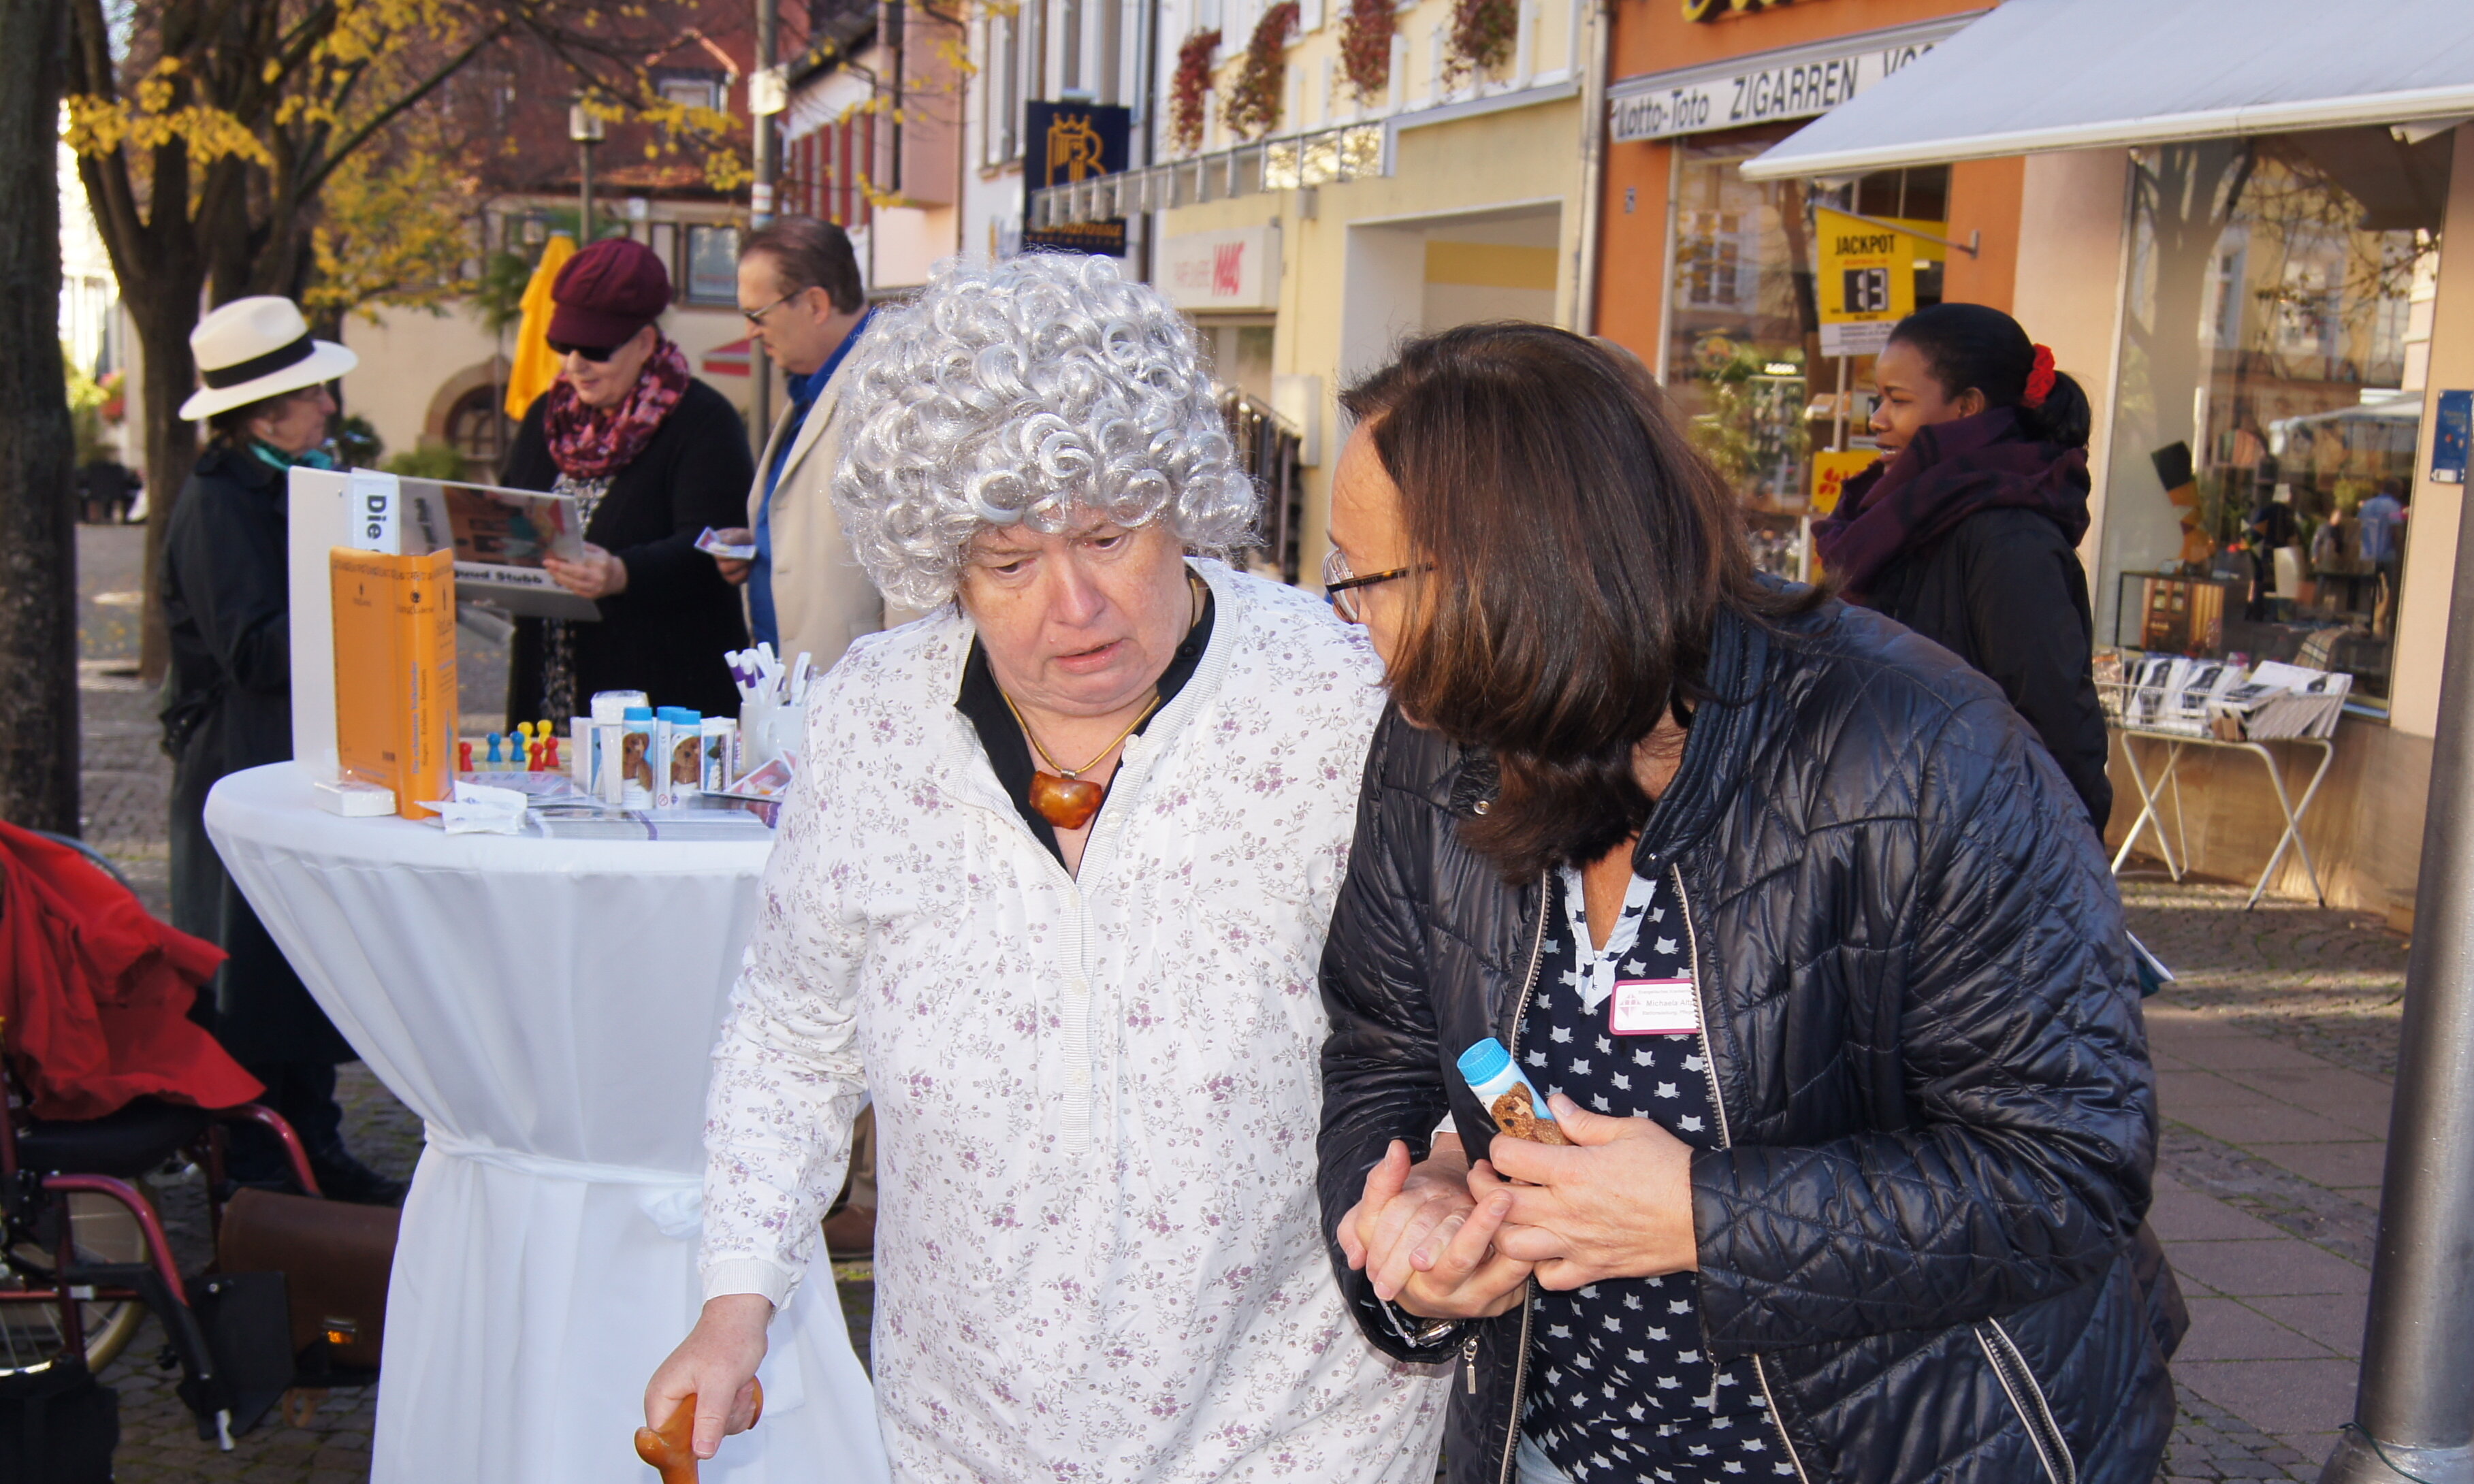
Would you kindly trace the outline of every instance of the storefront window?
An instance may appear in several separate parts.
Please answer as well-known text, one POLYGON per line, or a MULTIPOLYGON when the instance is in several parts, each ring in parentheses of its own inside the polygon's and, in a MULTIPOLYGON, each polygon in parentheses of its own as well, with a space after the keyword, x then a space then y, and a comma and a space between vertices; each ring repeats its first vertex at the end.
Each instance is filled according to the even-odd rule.
MULTIPOLYGON (((1670 286, 1663 380, 1697 443, 1735 486, 1752 519, 1756 554, 1765 569, 1798 576, 1803 520, 1809 512, 1812 452, 1831 447, 1842 414, 1849 446, 1868 448, 1870 356, 1830 360, 1821 356, 1813 280, 1813 208, 1827 206, 1939 233, 1947 220, 1948 167, 1884 172, 1831 190, 1815 190, 1806 182, 1750 182, 1737 167, 1775 142, 1767 131, 1682 146, 1675 219, 1674 281, 1670 286)), ((1918 259, 1914 288, 1919 306, 1940 302, 1941 262, 1918 259)))
POLYGON ((2134 156, 2131 258, 2107 484, 2098 634, 2123 645, 2289 661, 2353 673, 2353 695, 2379 705, 2389 693, 2398 586, 2411 522, 2410 500, 2451 143, 2448 132, 2409 146, 2383 129, 2364 128, 2160 147, 2134 156), (2171 623, 2170 615, 2204 611, 2205 621, 2171 623))

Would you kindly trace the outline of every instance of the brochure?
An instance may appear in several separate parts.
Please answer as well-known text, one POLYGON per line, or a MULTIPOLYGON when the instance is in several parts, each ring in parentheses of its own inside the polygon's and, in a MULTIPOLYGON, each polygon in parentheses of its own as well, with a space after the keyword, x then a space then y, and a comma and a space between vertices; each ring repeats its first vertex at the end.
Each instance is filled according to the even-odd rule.
POLYGON ((541 565, 547 555, 574 561, 583 555, 582 520, 572 496, 405 476, 400 479, 403 549, 426 552, 453 549, 458 600, 486 603, 514 616, 598 620, 598 606, 563 589, 541 565))

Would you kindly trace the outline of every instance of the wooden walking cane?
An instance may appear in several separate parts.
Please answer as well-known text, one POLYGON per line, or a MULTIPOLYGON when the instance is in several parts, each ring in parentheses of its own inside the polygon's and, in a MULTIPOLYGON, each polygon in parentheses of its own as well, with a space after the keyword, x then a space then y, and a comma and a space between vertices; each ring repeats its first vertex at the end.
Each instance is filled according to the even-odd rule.
MULTIPOLYGON (((663 1484, 698 1484, 698 1462, 692 1450, 692 1434, 697 1396, 691 1394, 683 1399, 659 1429, 647 1426, 637 1428, 633 1441, 640 1459, 658 1470, 663 1484)), ((754 1382, 754 1412, 750 1420, 750 1428, 762 1418, 764 1399, 761 1382, 754 1382)))

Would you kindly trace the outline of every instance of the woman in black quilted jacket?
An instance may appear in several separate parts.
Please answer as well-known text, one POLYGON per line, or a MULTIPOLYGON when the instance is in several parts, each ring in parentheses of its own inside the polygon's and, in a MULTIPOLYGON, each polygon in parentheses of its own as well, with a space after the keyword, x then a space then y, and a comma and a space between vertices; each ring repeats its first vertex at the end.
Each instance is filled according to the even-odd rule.
POLYGON ((2113 883, 2072 787, 1994 684, 1881 616, 1755 576, 1725 485, 1679 438, 1658 391, 1617 352, 1544 326, 1472 326, 1418 341, 1344 400, 1357 426, 1336 473, 1326 589, 1383 652, 1395 700, 1370 747, 1350 867, 1327 939, 1321 1196, 1341 1279, 1369 1340, 1398 1358, 1453 1366, 1447 1465, 1455 1484, 1694 1484, 1752 1477, 1874 1484, 2147 1484, 2173 1415, 2166 1360, 2184 1324, 2178 1296, 2145 1220, 2156 1129, 2152 1078, 2113 883), (1514 1065, 1532 1088, 1480 1101, 1459 1070, 1468 1054, 1514 1065))
POLYGON ((1898 323, 1875 368, 1878 401, 1870 427, 1886 456, 1850 481, 1838 506, 1814 531, 1829 572, 1849 599, 1880 611, 1948 648, 1997 683, 2062 766, 2100 836, 2111 811, 2107 734, 2092 674, 2093 620, 2086 574, 2074 549, 2090 524, 2087 449, 2093 413, 2083 391, 2010 315, 1987 305, 1949 303, 1921 309, 1898 323))

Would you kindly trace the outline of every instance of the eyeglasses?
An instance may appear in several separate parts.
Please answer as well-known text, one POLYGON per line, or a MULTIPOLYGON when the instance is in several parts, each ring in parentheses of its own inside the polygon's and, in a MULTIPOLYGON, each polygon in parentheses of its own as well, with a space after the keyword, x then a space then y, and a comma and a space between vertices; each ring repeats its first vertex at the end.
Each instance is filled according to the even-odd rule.
POLYGON ((1351 623, 1363 621, 1365 607, 1357 590, 1431 570, 1431 564, 1410 565, 1361 576, 1354 574, 1343 553, 1336 546, 1328 553, 1322 569, 1326 597, 1344 620, 1351 623))
POLYGON ((754 310, 740 309, 741 316, 753 327, 762 328, 765 317, 783 304, 800 297, 808 290, 803 287, 785 295, 768 304, 754 310))
POLYGON ((553 353, 563 357, 571 354, 579 356, 589 362, 599 364, 608 362, 617 352, 618 348, 588 347, 564 343, 554 339, 547 342, 553 353))

